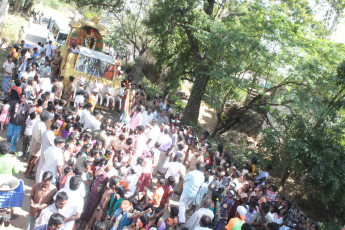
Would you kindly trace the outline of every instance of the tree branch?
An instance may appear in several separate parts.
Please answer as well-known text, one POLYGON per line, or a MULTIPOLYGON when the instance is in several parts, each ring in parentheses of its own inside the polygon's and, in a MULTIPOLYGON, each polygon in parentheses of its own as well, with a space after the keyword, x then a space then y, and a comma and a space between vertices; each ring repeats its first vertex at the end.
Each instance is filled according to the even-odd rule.
POLYGON ((94 6, 98 7, 97 6, 105 8, 116 8, 121 4, 121 0, 115 0, 117 1, 113 4, 111 4, 101 3, 96 1, 90 0, 92 1, 82 3, 79 1, 75 1, 77 6, 80 7, 90 6, 94 6))

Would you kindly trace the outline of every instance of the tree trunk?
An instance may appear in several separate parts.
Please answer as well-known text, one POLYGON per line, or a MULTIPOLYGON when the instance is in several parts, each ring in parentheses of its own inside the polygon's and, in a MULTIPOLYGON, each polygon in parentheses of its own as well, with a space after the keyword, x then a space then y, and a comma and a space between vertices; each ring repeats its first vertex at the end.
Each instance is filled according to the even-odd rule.
MULTIPOLYGON (((183 123, 194 124, 194 125, 198 123, 198 120, 201 102, 205 92, 208 82, 210 78, 209 75, 204 74, 200 73, 201 74, 198 74, 194 82, 188 102, 183 115, 182 119, 181 119, 183 123)), ((202 71, 205 72, 207 71, 202 71)))
POLYGON ((14 12, 18 13, 22 10, 21 9, 22 4, 20 0, 15 0, 14 4, 13 9, 14 12))
POLYGON ((285 169, 283 173, 283 175, 281 179, 281 182, 280 183, 283 189, 284 190, 286 182, 289 177, 291 172, 290 173, 290 169, 289 167, 285 167, 285 169))
POLYGON ((0 29, 2 26, 2 24, 5 19, 8 4, 8 0, 2 0, 0 6, 0 29))

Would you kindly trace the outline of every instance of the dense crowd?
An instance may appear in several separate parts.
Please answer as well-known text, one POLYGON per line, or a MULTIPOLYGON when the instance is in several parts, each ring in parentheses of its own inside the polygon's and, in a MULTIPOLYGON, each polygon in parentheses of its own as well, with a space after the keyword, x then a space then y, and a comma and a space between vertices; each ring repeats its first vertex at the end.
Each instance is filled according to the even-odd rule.
POLYGON ((0 174, 18 173, 18 169, 12 155, 18 150, 18 138, 23 135, 23 159, 27 161, 25 176, 35 181, 30 197, 30 208, 26 229, 112 229, 116 230, 129 229, 163 230, 168 229, 200 230, 205 229, 226 230, 249 229, 289 230, 319 229, 316 223, 307 226, 307 216, 294 206, 283 194, 279 193, 276 185, 266 183, 273 166, 267 165, 261 173, 257 167, 258 158, 252 157, 246 165, 239 165, 232 160, 231 154, 225 151, 223 145, 211 146, 208 131, 198 135, 193 127, 186 125, 181 125, 180 116, 168 102, 158 95, 150 99, 141 86, 133 84, 129 78, 121 84, 125 91, 123 102, 128 104, 122 107, 129 113, 128 117, 105 119, 99 110, 95 109, 98 91, 95 87, 90 95, 77 94, 83 98, 84 103, 73 103, 76 80, 73 76, 69 76, 69 82, 64 88, 63 83, 64 78, 58 76, 60 61, 59 51, 55 54, 43 47, 39 52, 36 46, 32 52, 24 47, 24 43, 16 64, 12 63, 12 55, 3 65, 3 90, 5 96, 0 117, 1 128, 7 130, 7 142, 0 143, 0 174))

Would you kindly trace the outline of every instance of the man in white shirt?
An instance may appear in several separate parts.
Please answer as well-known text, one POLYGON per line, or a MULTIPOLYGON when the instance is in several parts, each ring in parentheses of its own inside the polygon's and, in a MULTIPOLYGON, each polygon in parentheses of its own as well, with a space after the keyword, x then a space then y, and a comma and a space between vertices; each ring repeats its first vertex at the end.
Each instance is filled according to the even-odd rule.
POLYGON ((148 148, 152 148, 155 144, 160 134, 160 129, 158 125, 157 126, 157 121, 156 119, 152 119, 152 124, 151 129, 148 134, 147 137, 148 137, 147 140, 146 144, 148 145, 148 148))
POLYGON ((55 47, 52 42, 53 41, 49 41, 49 42, 46 47, 45 52, 46 52, 45 55, 50 59, 48 60, 52 60, 52 58, 54 55, 55 47))
POLYGON ((145 128, 146 126, 146 125, 152 121, 153 117, 152 109, 150 108, 148 108, 146 112, 145 110, 142 114, 142 124, 145 128))
POLYGON ((41 142, 41 154, 37 168, 36 175, 36 181, 40 181, 40 178, 43 173, 41 175, 41 171, 45 163, 45 152, 50 146, 54 146, 54 141, 56 137, 54 133, 60 129, 60 125, 56 122, 51 125, 50 130, 45 130, 42 135, 41 142))
POLYGON ((46 60, 44 64, 44 65, 39 66, 38 71, 39 75, 40 73, 40 78, 44 78, 46 75, 46 73, 51 73, 51 67, 49 65, 49 61, 46 60))
POLYGON ((29 177, 33 169, 36 165, 39 158, 41 154, 41 144, 43 132, 46 130, 46 123, 48 120, 49 116, 49 112, 45 111, 42 111, 40 115, 40 119, 34 124, 32 131, 32 139, 33 139, 30 150, 30 154, 27 168, 24 174, 27 177, 29 177))
POLYGON ((12 56, 10 55, 7 56, 7 61, 3 63, 2 69, 3 75, 2 86, 3 92, 8 92, 12 85, 11 81, 12 79, 13 72, 15 68, 15 64, 12 61, 12 56))
POLYGON ((195 230, 210 230, 212 229, 208 227, 210 227, 212 223, 212 219, 208 216, 204 215, 205 216, 202 216, 198 224, 194 229, 195 230))
POLYGON ((144 135, 144 130, 145 130, 144 126, 140 125, 139 127, 138 125, 136 129, 138 134, 134 147, 135 147, 135 154, 132 159, 132 162, 136 163, 136 158, 143 155, 143 154, 146 149, 146 141, 147 139, 145 133, 144 135))
POLYGON ((206 216, 210 218, 211 220, 212 221, 214 217, 214 213, 213 212, 210 208, 213 202, 212 201, 210 198, 206 198, 202 201, 201 206, 202 207, 195 212, 193 214, 188 220, 186 223, 185 227, 191 230, 194 230, 200 225, 202 217, 206 216))
POLYGON ((65 145, 65 139, 61 137, 56 137, 54 141, 55 146, 51 146, 43 153, 45 159, 44 163, 42 167, 41 174, 42 174, 46 171, 51 171, 54 177, 52 184, 55 185, 58 180, 62 177, 62 167, 64 164, 64 162, 63 149, 65 145))
POLYGON ((181 176, 182 179, 186 172, 186 168, 182 163, 184 159, 185 156, 183 155, 179 155, 176 160, 176 162, 166 162, 163 166, 163 168, 167 170, 165 174, 165 178, 167 179, 171 176, 173 176, 175 178, 175 182, 177 185, 181 176))
POLYGON ((66 205, 68 201, 69 197, 68 197, 67 193, 62 191, 57 194, 55 198, 55 202, 49 206, 42 210, 39 217, 37 219, 35 223, 35 228, 39 226, 47 224, 49 219, 52 214, 57 213, 61 213, 63 209, 66 205))
POLYGON ((98 130, 99 130, 101 125, 101 121, 100 121, 102 116, 101 115, 99 110, 95 110, 92 115, 85 118, 85 122, 83 127, 83 131, 87 130, 85 129, 90 129, 91 131, 98 130))
POLYGON ((28 58, 27 61, 23 62, 18 69, 18 73, 23 72, 25 71, 28 66, 31 66, 32 60, 31 58, 28 58))
POLYGON ((83 210, 84 205, 84 201, 79 192, 78 193, 78 188, 79 188, 82 182, 82 181, 81 177, 77 176, 73 176, 70 181, 70 185, 68 190, 68 188, 64 188, 59 190, 58 194, 61 192, 66 192, 69 198, 65 207, 61 210, 60 214, 62 214, 66 219, 65 218, 65 223, 63 227, 64 230, 72 230, 74 226, 75 220, 79 219, 83 210))
POLYGON ((88 103, 85 104, 85 108, 81 111, 80 117, 80 121, 83 125, 84 124, 87 117, 91 116, 92 104, 88 102, 88 103))

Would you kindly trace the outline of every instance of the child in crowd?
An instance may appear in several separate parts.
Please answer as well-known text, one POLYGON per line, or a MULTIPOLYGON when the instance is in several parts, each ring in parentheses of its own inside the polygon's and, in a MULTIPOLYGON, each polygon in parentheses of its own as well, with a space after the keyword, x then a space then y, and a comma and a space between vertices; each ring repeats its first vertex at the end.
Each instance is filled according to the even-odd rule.
POLYGON ((9 98, 5 98, 3 101, 3 104, 1 104, 2 106, 2 110, 0 116, 0 120, 1 130, 3 130, 6 125, 7 127, 9 120, 8 113, 10 106, 10 102, 9 98))
POLYGON ((24 159, 28 159, 29 155, 29 151, 31 146, 32 132, 33 126, 37 120, 36 117, 36 113, 32 112, 26 120, 25 123, 25 127, 23 139, 23 157, 24 159))

